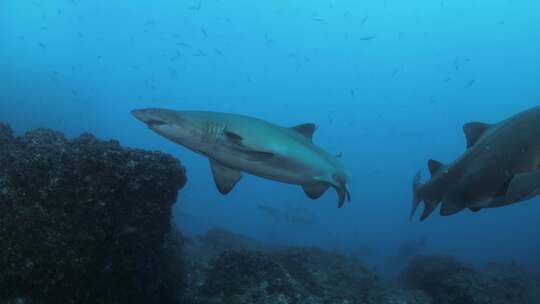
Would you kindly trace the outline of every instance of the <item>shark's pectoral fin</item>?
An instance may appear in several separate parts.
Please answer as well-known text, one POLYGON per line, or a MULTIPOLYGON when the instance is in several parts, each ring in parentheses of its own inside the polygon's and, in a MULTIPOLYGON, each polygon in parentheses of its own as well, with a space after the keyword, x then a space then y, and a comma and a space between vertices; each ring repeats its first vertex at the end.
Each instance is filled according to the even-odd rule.
POLYGON ((540 193, 540 170, 534 170, 536 171, 527 172, 515 175, 511 180, 508 187, 505 198, 505 202, 508 204, 529 199, 536 195, 540 193))
POLYGON ((309 198, 312 199, 317 199, 320 197, 328 190, 329 186, 328 184, 320 182, 304 185, 302 186, 304 191, 309 198))
POLYGON ((440 210, 440 214, 441 216, 445 216, 452 215, 461 211, 466 208, 465 207, 462 203, 452 200, 448 199, 444 199, 442 203, 442 206, 440 210))
POLYGON ((227 194, 233 189, 237 182, 241 179, 242 175, 241 172, 224 166, 218 162, 214 160, 210 159, 210 163, 213 176, 215 182, 218 189, 221 194, 227 194))
POLYGON ((480 211, 482 208, 478 207, 469 207, 469 209, 471 212, 475 212, 475 213, 480 211))

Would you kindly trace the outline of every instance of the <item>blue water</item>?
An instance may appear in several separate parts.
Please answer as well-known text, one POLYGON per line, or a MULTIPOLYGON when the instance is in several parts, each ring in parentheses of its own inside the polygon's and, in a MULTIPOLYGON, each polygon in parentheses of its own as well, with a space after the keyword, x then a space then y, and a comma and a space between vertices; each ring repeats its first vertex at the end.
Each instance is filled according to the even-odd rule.
POLYGON ((461 125, 470 121, 495 122, 540 103, 540 2, 531 0, 353 1, 220 0, 152 1, 1 0, 0 5, 0 121, 9 123, 18 134, 37 127, 56 128, 71 137, 89 131, 104 139, 118 139, 125 146, 164 151, 178 157, 187 168, 189 180, 175 207, 175 222, 186 233, 201 233, 212 227, 222 227, 269 242, 320 246, 351 253, 367 246, 376 253, 366 259, 374 268, 392 270, 388 260, 405 240, 427 238, 426 252, 454 254, 467 262, 479 264, 499 259, 514 260, 531 267, 539 264, 540 199, 476 213, 465 211, 450 217, 431 216, 426 222, 409 221, 412 176, 420 167, 427 178, 426 162, 430 157, 447 163, 455 159, 466 147, 461 125), (299 187, 281 184, 246 175, 229 196, 221 196, 215 188, 207 160, 154 134, 129 114, 131 108, 160 107, 182 110, 194 109, 242 113, 287 126, 314 121, 319 127, 314 142, 334 154, 341 153, 351 179, 353 202, 338 210, 333 190, 317 201, 310 201, 299 187), (274 222, 257 207, 261 204, 283 209, 290 205, 308 208, 321 221, 315 225, 296 225, 274 222))

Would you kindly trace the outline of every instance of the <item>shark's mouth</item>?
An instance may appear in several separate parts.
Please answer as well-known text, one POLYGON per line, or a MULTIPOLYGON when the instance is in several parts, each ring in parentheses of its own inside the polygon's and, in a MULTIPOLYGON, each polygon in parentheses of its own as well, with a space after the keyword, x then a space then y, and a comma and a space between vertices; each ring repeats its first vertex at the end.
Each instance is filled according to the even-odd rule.
POLYGON ((166 122, 158 120, 152 119, 146 122, 149 127, 154 127, 164 125, 166 124, 166 122))

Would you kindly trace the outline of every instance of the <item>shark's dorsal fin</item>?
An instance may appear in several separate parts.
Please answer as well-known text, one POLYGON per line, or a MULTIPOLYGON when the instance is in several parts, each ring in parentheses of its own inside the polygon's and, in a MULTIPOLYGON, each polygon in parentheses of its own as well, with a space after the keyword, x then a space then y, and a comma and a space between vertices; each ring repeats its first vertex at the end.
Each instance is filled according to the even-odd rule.
POLYGON ((213 176, 217 187, 220 193, 225 195, 229 193, 233 189, 237 182, 241 179, 242 175, 241 172, 224 166, 218 162, 210 158, 210 163, 213 176))
POLYGON ((444 168, 444 164, 438 161, 430 159, 428 162, 428 166, 430 173, 432 177, 439 171, 440 171, 443 166, 444 168))
POLYGON ((464 125, 463 128, 466 137, 467 143, 467 148, 469 148, 473 146, 480 139, 487 129, 488 129, 492 126, 489 124, 477 122, 472 122, 464 125))
POLYGON ((316 125, 312 123, 308 123, 304 124, 298 125, 297 126, 290 128, 293 130, 299 133, 311 141, 312 141, 313 135, 316 129, 316 125))

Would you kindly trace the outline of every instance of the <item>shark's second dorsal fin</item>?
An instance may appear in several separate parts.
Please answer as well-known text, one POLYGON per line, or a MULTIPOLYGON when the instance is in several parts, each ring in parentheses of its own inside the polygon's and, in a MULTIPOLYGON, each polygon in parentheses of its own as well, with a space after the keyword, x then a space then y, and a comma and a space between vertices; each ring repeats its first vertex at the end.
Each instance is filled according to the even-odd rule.
POLYGON ((467 148, 469 148, 473 146, 480 139, 487 129, 488 129, 492 126, 489 124, 477 122, 472 122, 464 125, 463 128, 466 137, 467 143, 467 148))
POLYGON ((430 159, 428 162, 428 166, 430 173, 432 177, 439 171, 440 171, 443 166, 445 165, 438 161, 430 159))
POLYGON ((312 141, 313 135, 316 129, 316 125, 312 123, 305 123, 307 124, 303 124, 290 128, 293 130, 299 133, 311 141, 312 141))

